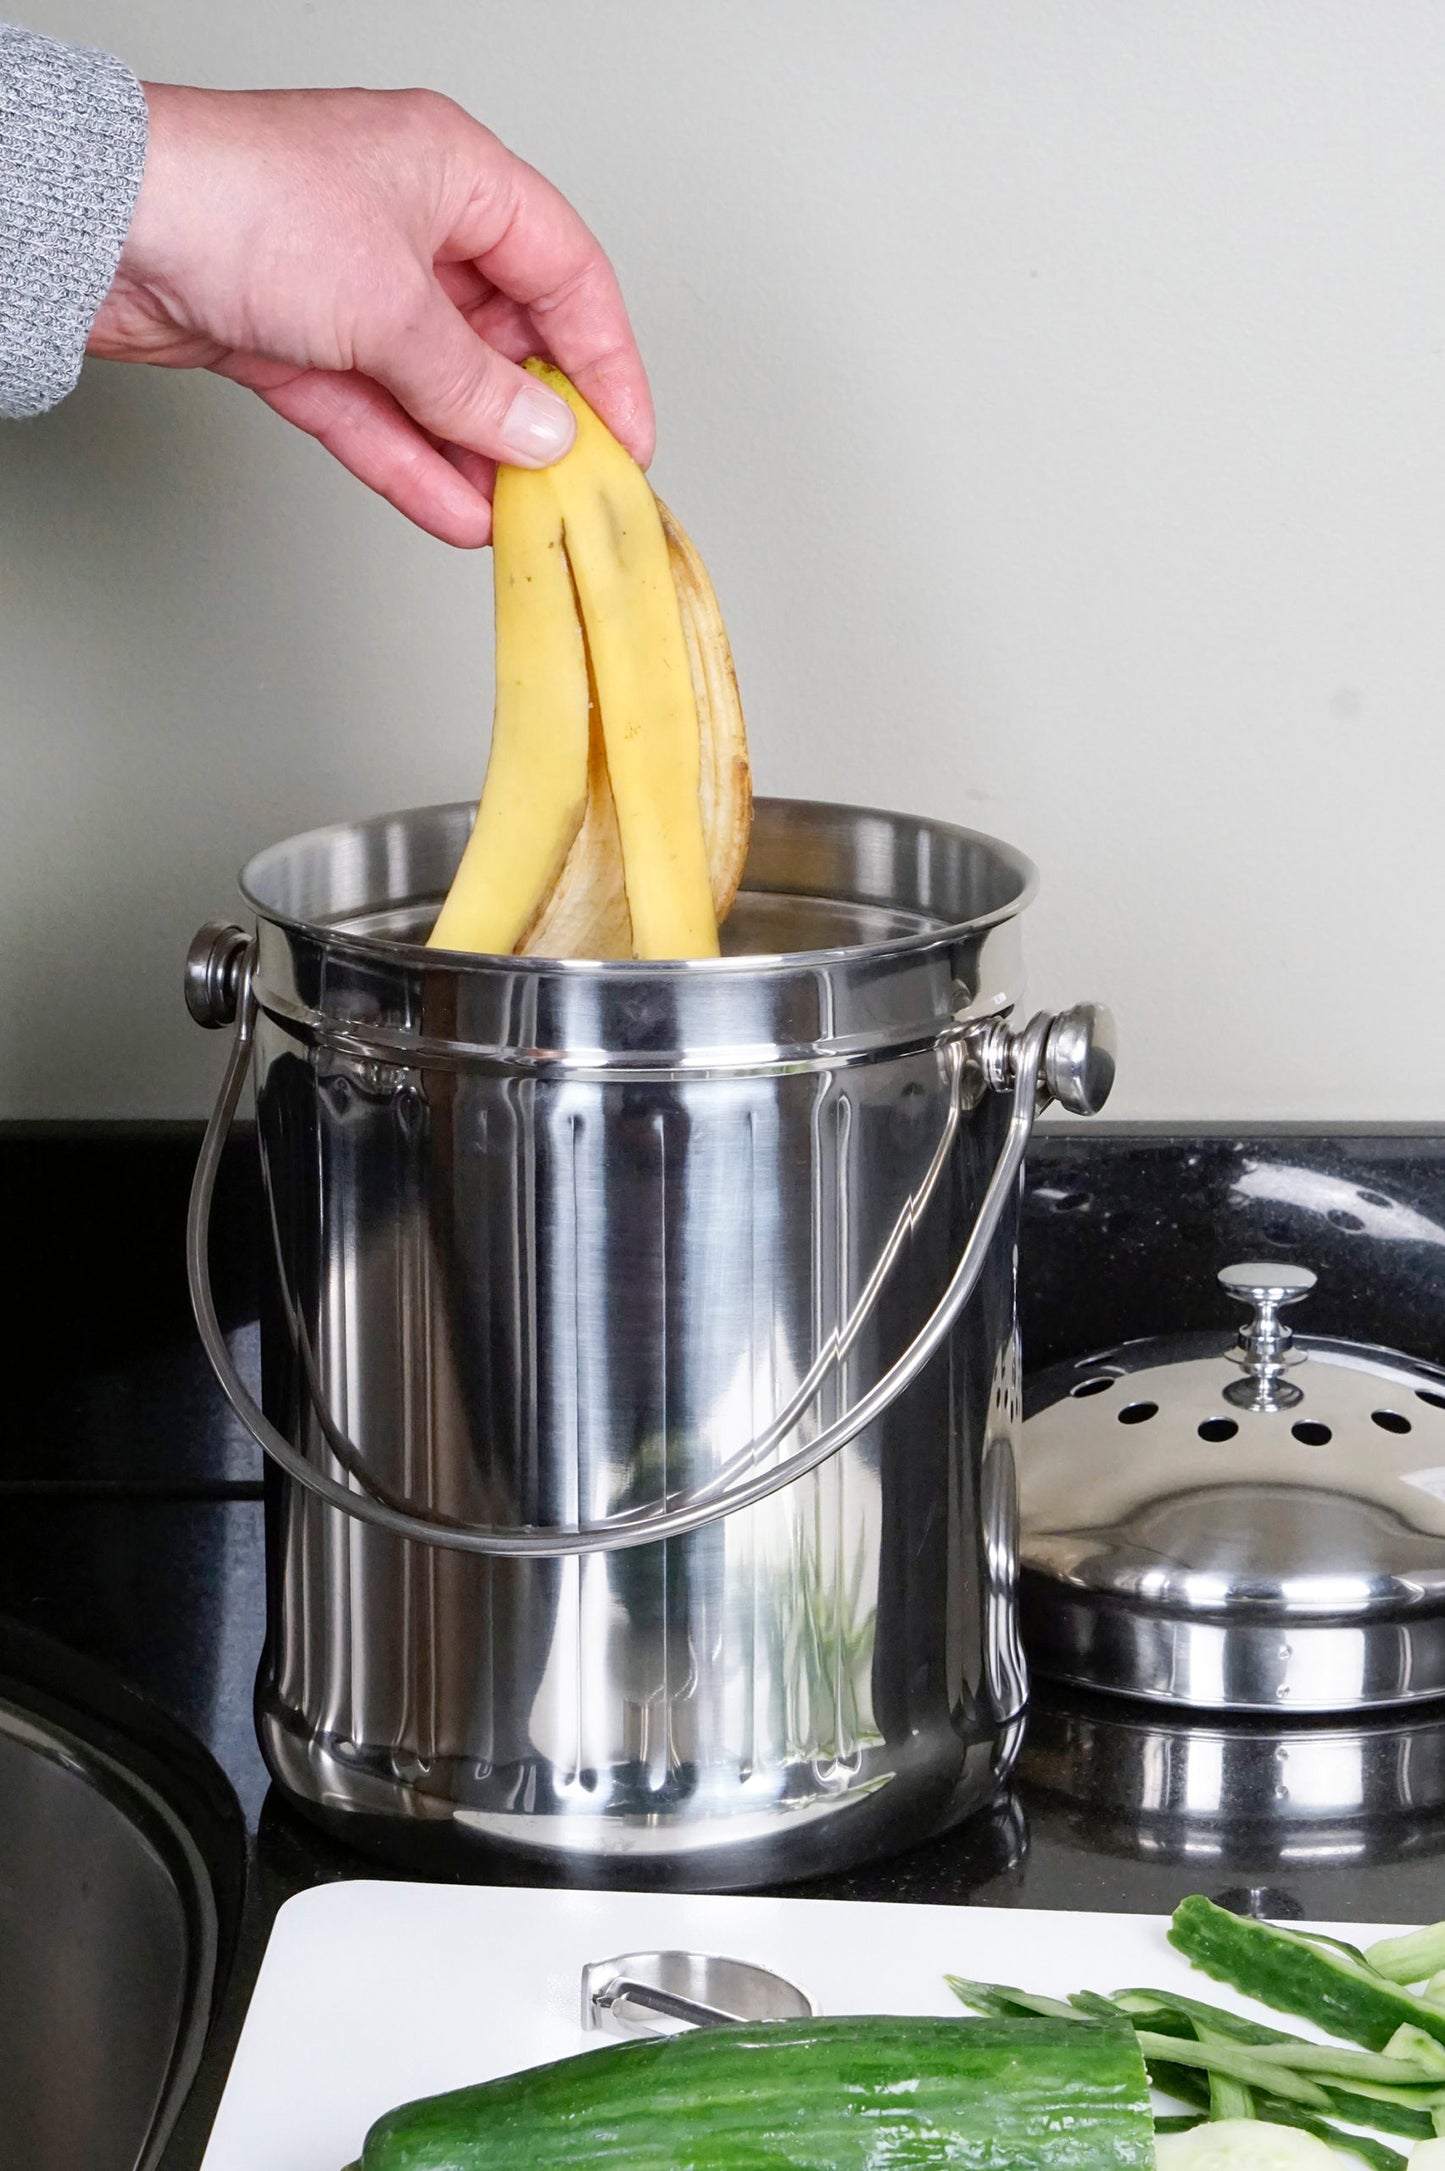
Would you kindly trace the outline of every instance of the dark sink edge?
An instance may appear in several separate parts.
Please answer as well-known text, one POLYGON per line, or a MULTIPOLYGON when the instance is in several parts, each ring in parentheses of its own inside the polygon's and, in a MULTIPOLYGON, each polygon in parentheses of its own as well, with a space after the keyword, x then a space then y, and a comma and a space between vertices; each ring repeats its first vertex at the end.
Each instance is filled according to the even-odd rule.
POLYGON ((0 1701, 51 1730, 62 1745, 70 1745, 157 1851, 183 1899, 188 1933, 187 2019, 176 2043, 151 2130, 135 2171, 158 2171, 191 2091, 226 1995, 243 1918, 247 1887, 247 1844, 244 1818, 234 1792, 219 1765, 192 1736, 137 1690, 75 1651, 12 1620, 0 1619, 0 1701))

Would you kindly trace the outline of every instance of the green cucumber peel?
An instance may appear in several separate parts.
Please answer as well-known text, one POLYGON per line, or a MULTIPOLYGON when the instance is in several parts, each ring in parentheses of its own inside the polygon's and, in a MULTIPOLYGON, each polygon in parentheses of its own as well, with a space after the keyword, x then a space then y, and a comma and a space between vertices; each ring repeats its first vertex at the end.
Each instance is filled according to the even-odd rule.
POLYGON ((1195 1895, 1176 1908, 1169 1934, 1172 1943, 1206 1973, 1271 2006, 1309 2019, 1328 2032, 1379 2053, 1402 2024, 1412 2024, 1445 2042, 1445 2010, 1378 1976, 1352 1948, 1276 1925, 1234 1915, 1195 1895))
POLYGON ((1190 2069, 1152 2058, 1146 2058, 1146 2070, 1151 2086, 1159 2091, 1207 2114, 1210 2097, 1208 2077, 1199 2069, 1190 2069))
POLYGON ((1378 1941, 1364 1951, 1363 1960, 1375 1974, 1397 1985, 1420 1984, 1445 1969, 1445 1922, 1439 1922, 1405 1935, 1378 1941))
MULTIPOLYGON (((1329 2145, 1352 2153, 1370 2166, 1370 2171, 1406 2171, 1407 2158, 1400 2152, 1374 2137, 1357 2134, 1315 2115, 1301 2105, 1259 2092, 1254 2097, 1254 2115, 1263 2122, 1299 2127, 1329 2145)), ((1156 2131, 1184 2131, 1208 2118, 1209 2092, 1201 2074, 1149 2064, 1149 2079, 1161 2092, 1196 2107, 1177 2117, 1156 2118, 1156 2131)))
MULTIPOLYGON (((1324 2090, 1330 2115, 1350 2122, 1376 2127, 1411 2140, 1430 2138, 1436 2131, 1429 2108, 1376 2100, 1329 2085, 1324 2090)), ((1202 2073, 1179 2064, 1173 2039, 1160 2039, 1170 2043, 1170 2051, 1151 2052, 1146 2058, 1151 2083, 1164 2094, 1207 2107, 1210 2091, 1202 2073)), ((1286 2098, 1273 2088, 1279 2072, 1264 2066, 1252 2084, 1256 2117, 1274 2122, 1290 2123, 1283 2114, 1286 2098)))
MULTIPOLYGON (((1216 2070, 1209 2073, 1210 2118, 1217 2121, 1241 2119, 1247 2120, 1255 2117, 1254 2092, 1249 2086, 1221 2071, 1216 2070)), ((1197 2032, 1199 2041, 1207 2045, 1223 2043, 1225 2039, 1201 2026, 1197 2032)))
POLYGON ((1133 2016, 1125 2012, 1116 2001, 1099 1993, 1087 1991, 1070 1994, 1069 2007, 1078 2015, 1091 2020, 1113 2022, 1125 2021, 1133 2025, 1133 2016))
MULTIPOLYGON (((1254 2115, 1261 2120, 1276 2124, 1297 2125, 1331 2145, 1350 2150, 1371 2166, 1371 2171, 1404 2171, 1406 2160, 1403 2154, 1377 2139, 1348 2132, 1316 2116, 1302 2106, 1261 2090, 1254 2092, 1254 2115)), ((1210 2098, 1209 2084, 1202 2072, 1151 2059, 1146 2061, 1150 2082, 1161 2093, 1192 2107, 1197 2117, 1207 2114, 1210 2098)), ((1355 2123, 1379 2123, 1367 2105, 1349 2106, 1337 2099, 1331 2103, 1334 2114, 1355 2123)), ((1431 2131, 1428 2119, 1409 2131, 1412 2138, 1427 2138, 1431 2131)))
POLYGON ((1209 2112, 1211 2120, 1251 2119, 1255 2116, 1253 2091, 1248 2087, 1220 2073, 1210 2073, 1209 2112))
POLYGON ((1262 2065, 1250 2051, 1234 2044, 1189 2042, 1139 2029, 1138 2042, 1147 2062, 1154 2059, 1188 2067, 1195 2066, 1252 2087, 1262 2087, 1287 2100, 1292 2100, 1314 2110, 1327 2111, 1331 2108, 1330 2097, 1314 2082, 1283 2067, 1262 2065))
POLYGON ((955 1996, 963 2005, 987 2017, 1001 2019, 1036 2017, 1076 2020, 1080 2017, 1071 2003, 1007 1986, 978 1982, 947 1974, 945 1980, 955 1996))
MULTIPOLYGON (((1202 2032, 1210 2032, 1258 2049, 1276 2046, 1317 2050, 1302 2038, 1181 1994, 1148 1989, 1133 1989, 1116 1992, 1114 2003, 1136 2020, 1147 2011, 1152 2020, 1169 2010, 1202 2032)), ((1426 2138, 1432 2133, 1431 2105, 1434 2087, 1422 2070, 1415 2086, 1401 2089, 1358 2080, 1342 2087, 1325 2080, 1335 2114, 1353 2121, 1380 2126, 1407 2138, 1426 2138)))
MULTIPOLYGON (((1337 2077, 1354 2083, 1367 2082, 1412 2089, 1438 2086, 1440 2073, 1426 2070, 1417 2059, 1305 2041, 1256 2046, 1251 2055, 1269 2064, 1282 2064, 1295 2071, 1337 2077)), ((1434 2045, 1445 2060, 1445 2046, 1434 2045)))
POLYGON ((1388 2057, 1411 2061, 1425 2074, 1434 2079, 1445 2080, 1445 2044, 1440 2043, 1413 2024, 1404 2024, 1385 2048, 1388 2057))
POLYGON ((1353 2123, 1369 2125, 1408 2139, 1430 2138, 1434 2130, 1429 2103, 1408 2104, 1391 2099, 1386 2091, 1363 2088, 1359 2092, 1328 2082, 1332 2114, 1353 2123))
MULTIPOLYGON (((1405 2139, 1428 2139, 1435 2131, 1430 2105, 1433 2092, 1389 2089, 1365 2082, 1347 2086, 1327 2080, 1323 2082, 1331 2114, 1352 2123, 1381 2128, 1405 2139)), ((1151 2079, 1163 2092, 1181 2096, 1186 2101, 1196 2101, 1195 2091, 1187 2085, 1179 2086, 1184 2070, 1177 2066, 1166 2072, 1162 2061, 1149 2059, 1151 2079)), ((1257 2099, 1256 2116, 1280 2122, 1276 2114, 1265 2110, 1257 2099)), ((1235 2022, 1237 2016, 1220 2014, 1221 2021, 1235 2022)), ((1239 2019, 1240 2029, 1252 2028, 1253 2024, 1239 2019)), ((1277 2038, 1276 2031, 1262 2031, 1277 2039, 1288 2041, 1299 2039, 1277 2038)), ((1255 2085, 1257 2098, 1261 2087, 1270 2085, 1265 2081, 1255 2085)), ((1211 2032, 1201 2021, 1201 2032, 1211 2032)), ((1201 2091, 1198 2100, 1206 2100, 1201 2091)))
POLYGON ((1445 2103, 1445 2091, 1439 2082, 1423 2081, 1418 2085, 1410 2086, 1374 2082, 1366 2079, 1332 2079, 1322 2076, 1322 2085, 1376 2105, 1392 2105, 1413 2113, 1428 2115, 1438 2105, 1445 2103))
POLYGON ((1248 2045, 1281 2044, 1297 2042, 1303 2039, 1183 1994, 1146 1989, 1130 1989, 1114 1992, 1113 2003, 1132 2018, 1147 2012, 1152 2016, 1169 2012, 1197 2029, 1203 2028, 1231 2040, 1248 2045))

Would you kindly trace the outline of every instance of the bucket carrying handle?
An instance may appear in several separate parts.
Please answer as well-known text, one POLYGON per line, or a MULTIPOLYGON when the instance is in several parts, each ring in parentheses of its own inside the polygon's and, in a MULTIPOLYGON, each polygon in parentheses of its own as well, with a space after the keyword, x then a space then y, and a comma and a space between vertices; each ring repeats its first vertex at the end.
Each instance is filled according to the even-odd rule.
MULTIPOLYGON (((1112 1087, 1115 1067, 1113 1021, 1103 1006, 1081 1004, 1055 1015, 1039 1013, 1018 1033, 1000 1016, 976 1021, 948 1046, 952 1086, 948 1122, 923 1183, 904 1208, 848 1320, 829 1340, 789 1403, 764 1432, 734 1453, 711 1479, 661 1504, 576 1527, 485 1527, 418 1515, 381 1498, 363 1480, 361 1458, 320 1408, 307 1349, 299 1350, 329 1445, 355 1480, 348 1486, 320 1471, 270 1422, 238 1374, 216 1313, 209 1268, 210 1217, 218 1168, 251 1061, 257 1006, 253 985, 255 942, 239 927, 211 923, 198 933, 186 961, 185 998, 193 1019, 209 1028, 236 1024, 225 1075, 204 1136, 190 1195, 186 1243, 188 1283, 201 1340, 227 1400, 256 1442, 289 1477, 330 1506, 395 1536, 451 1550, 484 1555, 552 1558, 620 1550, 681 1536, 766 1498, 838 1453, 892 1404, 936 1354, 974 1291, 1009 1197, 1020 1177, 1036 1115, 1054 1100, 1074 1114, 1094 1115, 1102 1108, 1112 1087), (936 1187, 957 1130, 965 1057, 977 1065, 986 1089, 1011 1092, 1011 1111, 1004 1142, 950 1281, 931 1315, 909 1346, 854 1404, 803 1446, 759 1470, 805 1413, 828 1373, 842 1360, 876 1301, 908 1232, 936 1187)), ((300 1323, 288 1291, 286 1308, 295 1332, 300 1323)))

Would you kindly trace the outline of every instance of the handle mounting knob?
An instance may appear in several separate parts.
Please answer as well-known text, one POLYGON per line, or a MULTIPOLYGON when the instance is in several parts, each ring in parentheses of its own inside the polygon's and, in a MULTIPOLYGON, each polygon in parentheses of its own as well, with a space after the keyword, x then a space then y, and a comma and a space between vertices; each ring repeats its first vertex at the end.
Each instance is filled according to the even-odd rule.
POLYGON ((250 940, 244 929, 232 923, 211 922, 203 926, 192 940, 187 955, 184 974, 184 993, 187 1009, 196 1023, 210 1030, 232 1024, 237 1016, 243 966, 250 940))
POLYGON ((1061 1011, 1055 1018, 1045 1042, 1042 1066, 1043 1082, 1052 1098, 1064 1109, 1075 1115, 1090 1117, 1100 1114, 1115 1084, 1117 1057, 1117 1034, 1112 1012, 1102 1004, 1083 1003, 1061 1011))
MULTIPOLYGON (((1113 1016, 1106 1006, 1083 1002, 1055 1015, 1048 1027, 1039 1068, 1039 1108, 1055 1102, 1070 1113, 1081 1116, 1097 1116, 1109 1098, 1116 1077, 1117 1037, 1113 1016)), ((1011 1031, 1003 1018, 994 1017, 973 1025, 968 1034, 969 1047, 988 1087, 1006 1092, 1016 1080, 1025 1034, 1011 1031)))

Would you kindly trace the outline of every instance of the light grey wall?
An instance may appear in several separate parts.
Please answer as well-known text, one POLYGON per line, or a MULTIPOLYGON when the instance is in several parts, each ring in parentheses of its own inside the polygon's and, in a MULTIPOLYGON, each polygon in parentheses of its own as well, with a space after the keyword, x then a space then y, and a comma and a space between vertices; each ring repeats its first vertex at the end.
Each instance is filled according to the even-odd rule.
MULTIPOLYGON (((1031 931, 1035 995, 1112 999, 1126 1039, 1118 1113, 1153 1117, 1440 1117, 1445 1033, 1438 952, 1445 929, 1445 46, 1439 0, 628 0, 482 7, 464 0, 29 0, 35 27, 112 46, 146 74, 212 83, 429 82, 455 94, 574 196, 619 263, 655 383, 662 428, 655 478, 703 547, 731 622, 760 787, 932 811, 1009 837, 1040 860, 1045 884, 1031 931)), ((0 1113, 138 1115, 199 1111, 219 1052, 184 1020, 176 975, 193 924, 233 905, 233 870, 251 850, 310 823, 475 791, 484 765, 489 699, 489 565, 422 538, 238 390, 205 378, 98 366, 53 417, 0 430, 0 1000, 0 1113)))

